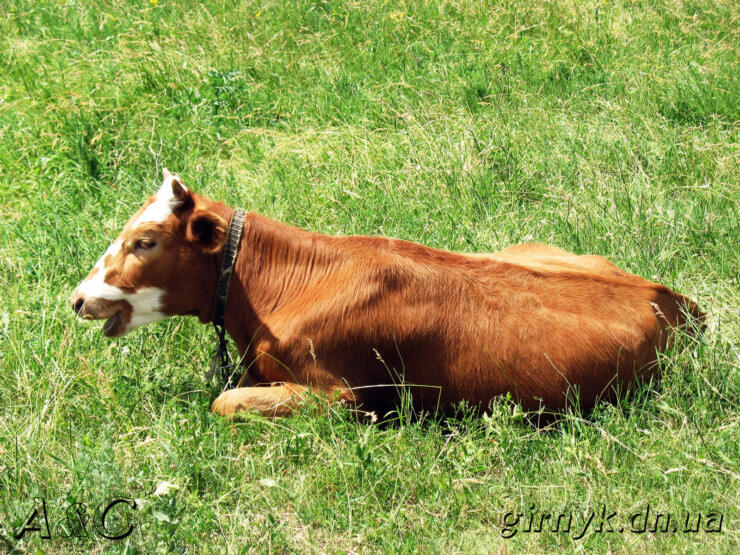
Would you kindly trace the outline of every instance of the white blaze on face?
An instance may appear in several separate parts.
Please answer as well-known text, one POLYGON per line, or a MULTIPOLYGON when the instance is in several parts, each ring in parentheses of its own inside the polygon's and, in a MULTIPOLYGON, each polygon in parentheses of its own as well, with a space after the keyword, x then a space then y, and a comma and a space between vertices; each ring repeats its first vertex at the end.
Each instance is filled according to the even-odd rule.
MULTIPOLYGON (((105 261, 108 256, 111 261, 121 249, 122 241, 120 237, 111 244, 95 265, 96 272, 90 277, 86 279, 78 286, 76 293, 87 301, 95 299, 102 299, 112 301, 126 301, 132 306, 131 319, 123 333, 126 333, 145 324, 160 320, 168 316, 162 312, 162 301, 165 291, 155 287, 142 287, 133 292, 128 293, 117 287, 105 282, 105 277, 110 268, 106 267, 105 261)), ((173 192, 173 180, 180 180, 165 169, 165 179, 157 193, 153 202, 149 204, 133 223, 128 234, 136 234, 136 229, 140 224, 155 222, 160 223, 166 220, 176 207, 178 202, 173 192)))
POLYGON ((178 177, 170 174, 165 167, 165 177, 162 185, 156 194, 154 202, 148 205, 131 227, 135 230, 141 223, 150 222, 160 223, 166 220, 171 213, 177 208, 179 201, 175 196, 173 190, 173 181, 178 181, 183 189, 186 189, 181 183, 178 177))

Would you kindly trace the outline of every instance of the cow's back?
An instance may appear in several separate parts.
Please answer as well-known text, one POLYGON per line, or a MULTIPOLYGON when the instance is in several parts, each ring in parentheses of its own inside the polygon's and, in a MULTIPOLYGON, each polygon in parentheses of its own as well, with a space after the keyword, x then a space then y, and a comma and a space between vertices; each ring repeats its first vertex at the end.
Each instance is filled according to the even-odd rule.
MULTIPOLYGON (((409 298, 414 306, 429 301, 425 317, 419 318, 418 310, 409 313, 409 319, 419 319, 417 330, 427 348, 411 350, 402 364, 407 382, 441 387, 440 391, 420 390, 418 396, 434 402, 435 394, 443 403, 466 399, 475 403, 485 403, 495 396, 511 391, 529 408, 538 407, 540 398, 550 409, 563 407, 569 395, 588 405, 601 396, 607 396, 615 384, 627 385, 638 375, 646 376, 655 369, 656 352, 664 349, 673 327, 685 325, 685 311, 701 316, 695 304, 665 287, 624 271, 600 256, 578 256, 553 247, 529 244, 519 245, 493 255, 457 255, 428 262, 429 254, 417 256, 427 289, 417 283, 409 298)), ((390 307, 389 328, 401 323, 408 328, 404 307, 390 307)))

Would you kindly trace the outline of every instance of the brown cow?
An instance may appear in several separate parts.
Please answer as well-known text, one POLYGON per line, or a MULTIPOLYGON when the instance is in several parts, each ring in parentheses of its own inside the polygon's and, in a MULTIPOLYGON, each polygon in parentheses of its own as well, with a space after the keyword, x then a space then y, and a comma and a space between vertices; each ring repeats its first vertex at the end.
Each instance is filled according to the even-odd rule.
MULTIPOLYGON (((410 388, 415 407, 432 408, 462 400, 483 406, 496 396, 510 392, 528 409, 561 409, 575 397, 586 407, 656 369, 657 352, 664 350, 674 328, 687 326, 686 314, 703 317, 694 303, 664 286, 623 271, 600 256, 578 256, 553 247, 531 244, 514 246, 496 254, 469 255, 438 250, 407 241, 380 237, 336 237, 307 232, 250 212, 246 219, 233 272, 225 323, 247 366, 238 388, 226 391, 214 401, 212 410, 227 416, 250 408, 269 415, 287 415, 308 390, 328 397, 357 403, 368 409, 386 408, 396 400, 401 382, 410 388)), ((234 209, 190 192, 179 178, 166 172, 163 186, 133 217, 72 296, 73 309, 86 319, 107 319, 102 331, 110 338, 171 315, 196 315, 203 324, 210 321, 222 254, 234 209)))

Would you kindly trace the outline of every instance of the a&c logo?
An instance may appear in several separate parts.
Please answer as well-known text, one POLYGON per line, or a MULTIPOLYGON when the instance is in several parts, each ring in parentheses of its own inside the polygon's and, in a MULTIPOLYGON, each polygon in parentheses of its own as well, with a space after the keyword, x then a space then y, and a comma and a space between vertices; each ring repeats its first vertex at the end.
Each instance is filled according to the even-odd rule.
POLYGON ((92 521, 84 503, 76 502, 70 503, 64 512, 64 516, 54 522, 47 510, 46 500, 42 497, 36 497, 33 501, 33 505, 14 534, 15 540, 20 540, 27 534, 39 534, 42 539, 49 539, 53 537, 86 537, 93 533, 110 540, 120 540, 126 538, 132 533, 135 526, 134 512, 137 508, 135 500, 130 498, 112 498, 99 504, 92 515, 92 521))

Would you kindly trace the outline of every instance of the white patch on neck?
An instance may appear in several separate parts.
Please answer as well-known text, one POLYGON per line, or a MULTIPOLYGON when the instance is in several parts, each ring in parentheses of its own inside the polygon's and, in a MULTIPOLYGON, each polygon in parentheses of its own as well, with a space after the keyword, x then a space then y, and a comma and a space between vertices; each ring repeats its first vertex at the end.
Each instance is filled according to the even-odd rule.
POLYGON ((162 301, 165 291, 159 288, 153 287, 146 287, 138 290, 134 293, 129 295, 125 298, 131 305, 133 309, 132 311, 131 320, 127 325, 125 332, 126 333, 143 325, 163 319, 168 316, 161 311, 162 305, 162 301))
POLYGON ((175 180, 179 181, 178 176, 169 175, 166 176, 162 185, 156 194, 154 202, 148 205, 142 213, 133 224, 132 229, 134 229, 141 224, 146 222, 163 223, 171 213, 177 208, 179 201, 174 195, 172 182, 175 180))

